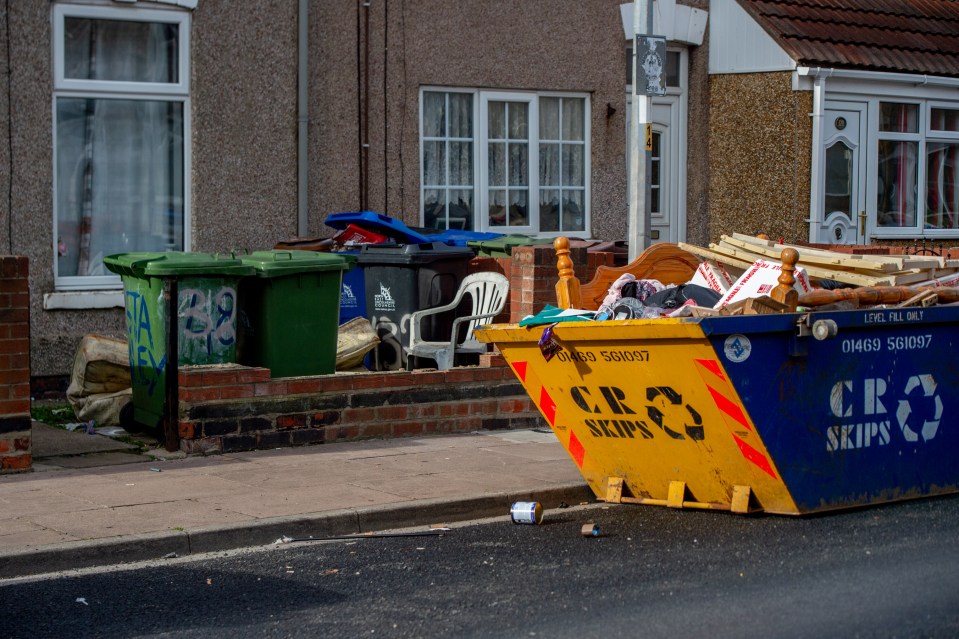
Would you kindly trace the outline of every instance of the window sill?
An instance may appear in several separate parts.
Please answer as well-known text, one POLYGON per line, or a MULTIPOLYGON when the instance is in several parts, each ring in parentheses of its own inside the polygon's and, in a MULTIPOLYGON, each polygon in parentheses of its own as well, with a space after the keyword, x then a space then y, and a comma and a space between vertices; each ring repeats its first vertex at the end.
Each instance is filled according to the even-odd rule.
POLYGON ((120 308, 124 308, 124 294, 122 290, 109 291, 85 291, 44 293, 43 306, 44 310, 74 310, 120 308))

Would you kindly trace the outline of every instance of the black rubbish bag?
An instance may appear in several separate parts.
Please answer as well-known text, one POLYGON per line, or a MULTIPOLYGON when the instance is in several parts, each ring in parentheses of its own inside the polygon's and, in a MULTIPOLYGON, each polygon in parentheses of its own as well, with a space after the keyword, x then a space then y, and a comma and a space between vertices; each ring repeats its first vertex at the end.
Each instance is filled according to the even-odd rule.
POLYGON ((658 307, 666 309, 677 309, 690 299, 694 301, 697 306, 712 308, 721 298, 721 294, 708 288, 693 284, 683 284, 656 293, 646 298, 643 303, 648 307, 658 307))

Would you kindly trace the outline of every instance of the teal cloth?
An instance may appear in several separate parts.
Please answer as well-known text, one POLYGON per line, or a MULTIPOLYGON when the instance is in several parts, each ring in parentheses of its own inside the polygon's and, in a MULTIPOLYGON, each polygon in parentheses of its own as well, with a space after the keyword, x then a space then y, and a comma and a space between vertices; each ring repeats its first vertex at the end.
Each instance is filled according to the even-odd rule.
POLYGON ((575 322, 592 320, 595 315, 594 311, 581 310, 581 311, 563 309, 547 304, 540 312, 535 315, 526 317, 519 322, 519 326, 533 326, 551 324, 562 322, 575 322))

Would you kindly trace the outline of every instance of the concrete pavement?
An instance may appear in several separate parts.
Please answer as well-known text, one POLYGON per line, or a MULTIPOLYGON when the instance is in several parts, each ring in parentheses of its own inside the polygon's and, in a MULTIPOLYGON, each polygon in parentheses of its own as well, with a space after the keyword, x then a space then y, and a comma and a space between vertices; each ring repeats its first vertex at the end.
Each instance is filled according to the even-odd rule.
POLYGON ((459 435, 379 440, 185 458, 151 458, 118 442, 116 449, 87 452, 81 455, 49 455, 35 461, 35 472, 0 477, 0 579, 56 571, 269 544, 283 537, 320 537, 444 523, 508 514, 513 501, 536 500, 547 508, 595 501, 582 476, 554 435, 546 429, 510 431, 486 431, 459 435), (89 466, 98 454, 105 465, 89 466))

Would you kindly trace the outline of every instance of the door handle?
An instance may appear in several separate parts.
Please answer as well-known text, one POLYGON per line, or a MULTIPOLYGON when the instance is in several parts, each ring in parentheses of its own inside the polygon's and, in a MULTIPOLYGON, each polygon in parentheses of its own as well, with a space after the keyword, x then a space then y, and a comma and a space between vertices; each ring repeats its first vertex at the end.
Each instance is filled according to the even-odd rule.
POLYGON ((860 220, 860 236, 865 236, 866 224, 866 213, 863 209, 859 214, 860 220))

